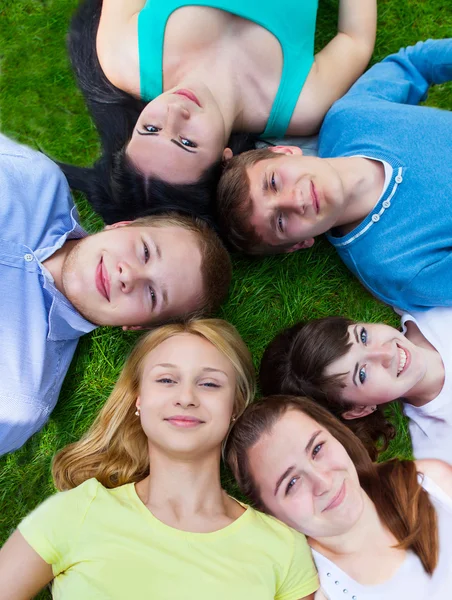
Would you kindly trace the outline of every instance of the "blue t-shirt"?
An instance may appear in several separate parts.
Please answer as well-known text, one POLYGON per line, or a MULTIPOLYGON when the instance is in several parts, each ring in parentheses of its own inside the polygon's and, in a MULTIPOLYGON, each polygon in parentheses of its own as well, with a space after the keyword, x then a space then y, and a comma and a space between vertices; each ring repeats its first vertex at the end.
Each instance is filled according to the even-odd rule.
POLYGON ((377 298, 404 311, 424 310, 437 306, 452 306, 452 112, 416 105, 425 98, 430 85, 452 80, 452 39, 422 41, 388 57, 368 70, 341 100, 336 102, 327 114, 319 136, 319 157, 349 157, 359 155, 389 162, 393 169, 392 177, 384 193, 374 208, 360 224, 345 236, 337 237, 329 233, 328 238, 346 265, 377 298))

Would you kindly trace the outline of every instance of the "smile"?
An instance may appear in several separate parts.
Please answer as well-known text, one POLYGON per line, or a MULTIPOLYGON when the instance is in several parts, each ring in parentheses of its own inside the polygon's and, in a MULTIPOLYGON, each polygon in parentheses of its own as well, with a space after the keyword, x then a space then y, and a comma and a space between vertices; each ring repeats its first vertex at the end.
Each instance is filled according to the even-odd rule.
POLYGON ((103 262, 103 257, 102 257, 97 267, 95 275, 95 281, 96 287, 100 294, 110 303, 110 283, 108 273, 103 262))
POLYGON ((178 428, 193 428, 199 426, 205 422, 193 416, 176 415, 165 419, 163 419, 172 425, 178 428))
POLYGON ((190 91, 186 89, 180 89, 182 90, 177 90, 174 94, 183 96, 185 97, 196 104, 200 107, 201 107, 201 105, 198 99, 193 92, 190 91))
POLYGON ((314 210, 317 215, 319 212, 319 203, 318 198, 315 187, 313 182, 311 180, 311 196, 314 210))
POLYGON ((397 348, 399 353, 399 362, 397 372, 397 377, 399 377, 408 367, 410 363, 410 353, 406 350, 401 347, 397 344, 397 348))
POLYGON ((339 506, 343 501, 345 497, 346 491, 345 480, 337 493, 329 503, 322 511, 323 512, 334 509, 335 508, 339 506))

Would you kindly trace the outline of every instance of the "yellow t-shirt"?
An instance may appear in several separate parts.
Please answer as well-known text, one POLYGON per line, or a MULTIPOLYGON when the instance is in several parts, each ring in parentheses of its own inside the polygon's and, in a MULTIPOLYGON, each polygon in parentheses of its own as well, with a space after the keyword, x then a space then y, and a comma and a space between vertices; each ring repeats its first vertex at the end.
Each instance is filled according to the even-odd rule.
POLYGON ((185 600, 298 600, 318 589, 318 577, 305 537, 282 523, 249 507, 238 519, 223 529, 210 533, 187 533, 168 526, 156 519, 140 500, 132 483, 111 490, 104 488, 96 479, 89 479, 75 489, 53 495, 22 521, 18 528, 25 539, 44 561, 52 565, 54 575, 53 598, 68 600, 185 600))

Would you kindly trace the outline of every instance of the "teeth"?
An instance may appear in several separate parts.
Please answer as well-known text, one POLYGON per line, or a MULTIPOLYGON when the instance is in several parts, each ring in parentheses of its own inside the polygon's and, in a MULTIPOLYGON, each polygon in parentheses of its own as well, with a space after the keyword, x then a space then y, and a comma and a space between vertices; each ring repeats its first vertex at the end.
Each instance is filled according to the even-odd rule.
POLYGON ((397 375, 399 375, 401 373, 405 366, 407 359, 406 353, 405 352, 402 348, 398 347, 399 351, 399 365, 397 375))

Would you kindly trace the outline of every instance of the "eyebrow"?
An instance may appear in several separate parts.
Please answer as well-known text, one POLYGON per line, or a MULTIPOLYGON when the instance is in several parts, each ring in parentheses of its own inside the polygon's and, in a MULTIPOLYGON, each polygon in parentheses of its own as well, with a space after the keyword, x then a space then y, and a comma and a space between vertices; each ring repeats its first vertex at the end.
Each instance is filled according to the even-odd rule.
MULTIPOLYGON (((281 475, 276 484, 274 492, 275 497, 283 481, 295 470, 295 466, 293 465, 288 467, 285 472, 281 475)), ((305 453, 308 454, 313 446, 314 442, 317 437, 321 432, 321 430, 316 430, 313 434, 309 440, 305 448, 305 453)))
MULTIPOLYGON (((158 367, 171 368, 178 368, 178 365, 171 363, 159 363, 152 366, 151 369, 158 367)), ((203 367, 202 370, 204 372, 218 372, 224 374, 227 378, 228 376, 225 372, 220 369, 208 367, 203 367)))
MULTIPOLYGON (((170 141, 187 152, 192 153, 198 153, 194 150, 191 150, 182 144, 178 141, 174 139, 171 139, 170 141)), ((158 132, 148 132, 140 131, 137 127, 136 131, 139 135, 146 136, 159 136, 158 132)))
MULTIPOLYGON (((356 380, 356 376, 358 371, 358 363, 356 363, 354 369, 354 374, 353 372, 352 380, 355 386, 357 386, 356 380)), ((353 332, 354 331, 355 338, 357 343, 359 343, 357 330, 358 326, 359 325, 355 325, 353 332)))

